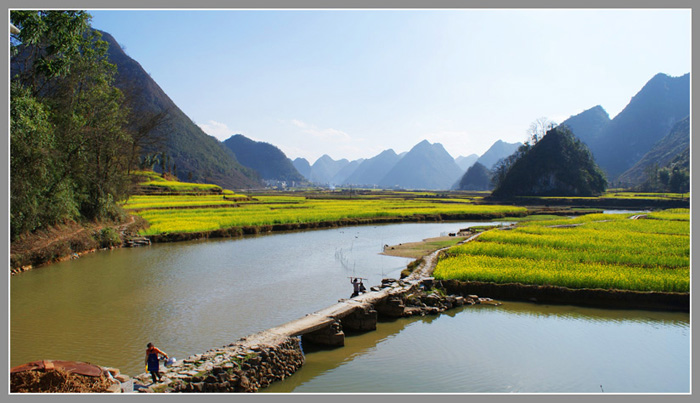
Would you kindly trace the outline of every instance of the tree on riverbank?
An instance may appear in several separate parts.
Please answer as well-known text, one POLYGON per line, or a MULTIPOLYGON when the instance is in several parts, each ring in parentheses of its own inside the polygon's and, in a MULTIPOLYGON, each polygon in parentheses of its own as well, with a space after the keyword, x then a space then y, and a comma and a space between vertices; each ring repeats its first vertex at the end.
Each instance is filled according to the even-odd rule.
POLYGON ((107 45, 90 26, 90 15, 83 11, 51 11, 17 10, 11 12, 11 23, 21 31, 11 35, 10 151, 11 241, 21 234, 69 220, 113 219, 121 214, 115 202, 124 198, 128 189, 128 157, 132 138, 124 128, 128 111, 123 105, 123 94, 112 85, 117 68, 107 60, 107 45))

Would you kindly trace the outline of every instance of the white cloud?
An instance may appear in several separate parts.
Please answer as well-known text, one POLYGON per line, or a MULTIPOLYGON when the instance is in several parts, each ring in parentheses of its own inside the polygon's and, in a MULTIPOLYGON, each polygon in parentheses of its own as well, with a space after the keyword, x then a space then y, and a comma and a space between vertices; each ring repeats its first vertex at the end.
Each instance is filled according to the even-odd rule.
POLYGON ((291 122, 293 125, 301 129, 304 133, 309 134, 320 140, 325 141, 332 141, 334 142, 339 141, 344 142, 348 142, 352 140, 351 136, 345 132, 341 130, 331 128, 321 129, 314 125, 305 123, 305 122, 296 119, 292 119, 291 122))
POLYGON ((295 126, 303 129, 309 127, 303 122, 292 118, 291 123, 295 126))
POLYGON ((229 128, 225 123, 218 122, 213 120, 209 120, 207 124, 199 124, 198 126, 206 133, 216 138, 221 141, 224 141, 236 134, 240 134, 242 131, 237 131, 229 128))
POLYGON ((320 130, 318 129, 306 130, 311 134, 316 137, 323 140, 334 141, 341 141, 346 142, 352 140, 350 135, 340 130, 329 128, 320 130))

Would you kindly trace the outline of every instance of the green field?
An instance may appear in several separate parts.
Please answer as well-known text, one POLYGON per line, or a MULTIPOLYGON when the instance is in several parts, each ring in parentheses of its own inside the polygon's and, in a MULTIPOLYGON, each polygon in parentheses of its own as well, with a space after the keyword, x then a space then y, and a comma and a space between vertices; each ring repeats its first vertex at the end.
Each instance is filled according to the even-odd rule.
POLYGON ((690 292, 690 230, 688 209, 674 209, 648 214, 646 219, 630 220, 631 214, 592 214, 570 219, 521 222, 516 229, 487 231, 475 241, 449 249, 439 262, 434 273, 436 278, 501 283, 514 283, 562 286, 572 288, 597 288, 641 291, 690 292))

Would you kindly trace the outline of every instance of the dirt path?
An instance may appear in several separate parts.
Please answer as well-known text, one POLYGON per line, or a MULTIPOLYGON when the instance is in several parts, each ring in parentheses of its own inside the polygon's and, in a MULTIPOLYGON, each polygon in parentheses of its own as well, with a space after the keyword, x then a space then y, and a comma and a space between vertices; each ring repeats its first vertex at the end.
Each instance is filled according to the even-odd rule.
MULTIPOLYGON (((427 277, 431 277, 437 263, 438 255, 443 251, 450 248, 452 246, 448 246, 440 249, 436 250, 429 254, 423 257, 423 263, 408 276, 406 280, 418 280, 427 277)), ((479 237, 483 232, 479 232, 457 243, 458 245, 470 242, 479 237)))
POLYGON ((386 246, 381 254, 392 256, 403 257, 417 259, 421 258, 437 249, 441 249, 448 246, 453 246, 467 238, 464 236, 444 236, 425 239, 423 241, 417 242, 403 243, 398 245, 386 246))
POLYGON ((31 234, 25 234, 10 244, 11 266, 10 270, 13 275, 37 266, 74 257, 95 250, 95 237, 93 233, 101 231, 105 228, 114 228, 122 238, 129 227, 136 223, 136 218, 130 215, 124 223, 97 223, 81 224, 73 222, 59 225, 31 234), (75 245, 84 245, 76 249, 75 245))
MULTIPOLYGON (((100 224, 88 226, 83 226, 79 224, 71 224, 70 232, 61 231, 57 229, 53 229, 47 234, 38 235, 35 239, 26 239, 25 242, 19 241, 19 242, 14 249, 27 253, 35 252, 41 248, 46 248, 58 242, 64 241, 68 239, 73 238, 86 231, 99 231, 108 226, 109 225, 100 224), (44 241, 46 238, 50 238, 50 240, 44 241)), ((119 225, 117 228, 120 233, 125 231, 127 228, 135 222, 135 217, 130 215, 128 221, 119 225)))

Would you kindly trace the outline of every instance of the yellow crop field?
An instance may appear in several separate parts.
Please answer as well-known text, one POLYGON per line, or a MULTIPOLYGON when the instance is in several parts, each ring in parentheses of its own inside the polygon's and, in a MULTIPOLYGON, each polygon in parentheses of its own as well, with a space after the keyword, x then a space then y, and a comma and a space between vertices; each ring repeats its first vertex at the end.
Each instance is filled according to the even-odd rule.
MULTIPOLYGON (((237 203, 232 200, 227 200, 223 198, 221 194, 214 194, 210 195, 174 195, 170 196, 154 195, 136 195, 129 198, 128 202, 123 205, 124 209, 131 210, 165 208, 170 208, 219 205, 224 206, 232 206, 237 203)), ((232 197, 228 195, 226 197, 232 197)))
POLYGON ((148 187, 153 187, 160 188, 164 191, 181 192, 185 191, 204 192, 213 192, 220 193, 224 190, 220 186, 212 184, 202 184, 198 183, 182 182, 174 180, 167 180, 160 175, 152 171, 135 171, 132 175, 144 177, 146 180, 140 183, 141 186, 148 187))
POLYGON ((296 223, 328 222, 348 219, 390 217, 398 217, 444 215, 452 216, 467 215, 475 219, 482 218, 486 219, 527 214, 525 208, 512 206, 476 205, 467 202, 445 203, 441 200, 421 199, 405 199, 398 197, 339 199, 328 198, 324 199, 283 194, 275 195, 252 196, 248 201, 226 201, 220 195, 182 196, 134 196, 123 206, 127 211, 140 216, 149 222, 150 227, 141 234, 145 235, 210 231, 238 227, 296 223))
POLYGON ((631 220, 631 214, 592 214, 571 219, 524 222, 514 229, 487 231, 475 241, 451 248, 439 262, 434 273, 436 278, 503 283, 515 283, 562 286, 573 288, 595 288, 643 291, 690 292, 690 229, 687 208, 647 214, 647 219, 631 220))

